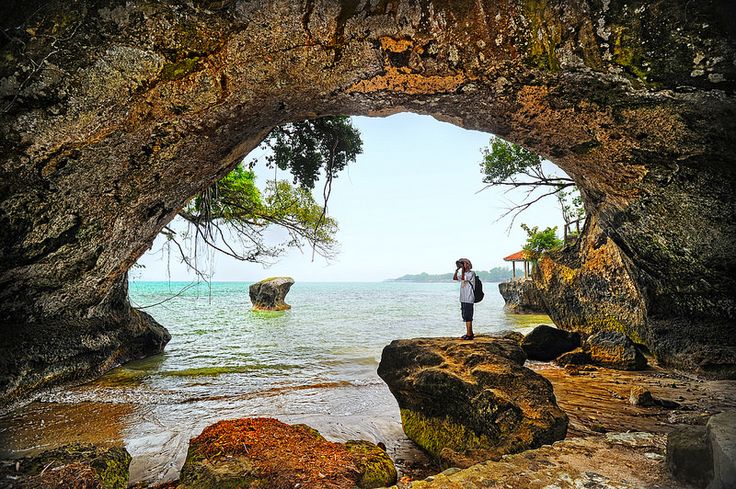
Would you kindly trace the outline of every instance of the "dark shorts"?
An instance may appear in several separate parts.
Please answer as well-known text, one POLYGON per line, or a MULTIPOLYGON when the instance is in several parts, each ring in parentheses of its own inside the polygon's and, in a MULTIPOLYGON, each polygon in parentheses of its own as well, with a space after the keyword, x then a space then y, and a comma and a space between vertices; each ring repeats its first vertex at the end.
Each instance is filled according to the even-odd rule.
POLYGON ((469 303, 461 302, 461 313, 463 321, 468 322, 473 321, 474 307, 474 303, 469 303))

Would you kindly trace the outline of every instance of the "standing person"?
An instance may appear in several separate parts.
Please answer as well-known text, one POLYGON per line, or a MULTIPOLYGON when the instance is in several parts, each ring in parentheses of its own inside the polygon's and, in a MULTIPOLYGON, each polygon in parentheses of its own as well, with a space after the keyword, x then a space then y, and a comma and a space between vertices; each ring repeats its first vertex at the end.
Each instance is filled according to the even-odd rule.
POLYGON ((472 271, 472 264, 468 258, 462 258, 456 261, 456 269, 452 280, 461 281, 460 294, 461 314, 466 326, 466 334, 461 337, 461 339, 468 340, 472 340, 474 336, 472 325, 474 310, 474 293, 473 286, 475 279, 475 272, 472 271))

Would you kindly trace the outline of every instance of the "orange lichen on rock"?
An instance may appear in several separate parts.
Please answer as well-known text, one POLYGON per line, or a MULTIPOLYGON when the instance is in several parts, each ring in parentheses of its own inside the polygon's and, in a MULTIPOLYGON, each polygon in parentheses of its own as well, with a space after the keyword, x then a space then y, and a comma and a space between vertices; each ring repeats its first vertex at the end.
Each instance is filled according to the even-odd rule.
POLYGON ((389 51, 397 53, 404 52, 412 48, 414 43, 409 39, 397 39, 386 36, 382 36, 379 40, 381 47, 385 51, 389 51))
POLYGON ((394 92, 400 92, 410 94, 427 94, 454 91, 464 83, 467 79, 464 75, 460 74, 449 76, 425 76, 414 73, 404 73, 399 69, 392 67, 387 67, 384 74, 366 80, 362 80, 354 84, 347 89, 347 93, 369 93, 384 90, 394 92))

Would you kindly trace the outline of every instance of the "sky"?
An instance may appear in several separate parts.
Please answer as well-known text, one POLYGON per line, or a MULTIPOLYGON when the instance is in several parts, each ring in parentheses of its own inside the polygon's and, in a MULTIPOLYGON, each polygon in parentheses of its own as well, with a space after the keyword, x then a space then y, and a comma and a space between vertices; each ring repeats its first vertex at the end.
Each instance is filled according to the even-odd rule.
MULTIPOLYGON (((467 257, 472 261, 474 270, 488 270, 493 267, 511 265, 502 258, 520 250, 527 238, 519 223, 542 227, 557 225, 560 236, 563 222, 556 199, 546 198, 522 213, 509 230, 511 217, 499 219, 506 209, 522 200, 522 191, 506 192, 507 188, 484 188, 480 166, 482 158, 481 148, 489 144, 491 134, 468 130, 424 116, 403 113, 384 118, 352 117, 353 125, 359 129, 363 142, 363 153, 334 180, 328 208, 329 215, 338 221, 339 253, 329 262, 319 256, 313 257, 310 249, 290 251, 271 266, 243 262, 221 255, 211 255, 206 267, 215 281, 255 281, 274 276, 289 276, 298 282, 377 282, 407 274, 453 272, 456 258, 467 257)), ((144 266, 130 271, 131 280, 157 280, 190 281, 197 278, 172 252, 169 256, 160 250, 164 240, 159 237, 137 263, 144 266)), ((275 173, 261 164, 256 167, 257 182, 260 186, 275 173)), ((322 203, 322 188, 318 182, 314 193, 316 201, 322 203)), ((279 172, 278 178, 290 179, 286 172, 279 172)))

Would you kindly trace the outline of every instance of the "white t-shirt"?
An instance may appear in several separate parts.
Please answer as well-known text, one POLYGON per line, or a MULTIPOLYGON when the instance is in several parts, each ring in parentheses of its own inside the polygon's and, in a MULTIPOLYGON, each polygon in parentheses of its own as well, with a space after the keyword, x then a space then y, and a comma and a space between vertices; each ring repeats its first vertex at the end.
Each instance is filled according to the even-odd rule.
POLYGON ((475 278, 475 273, 472 270, 465 272, 461 275, 460 302, 470 303, 474 303, 474 292, 473 290, 475 278))

